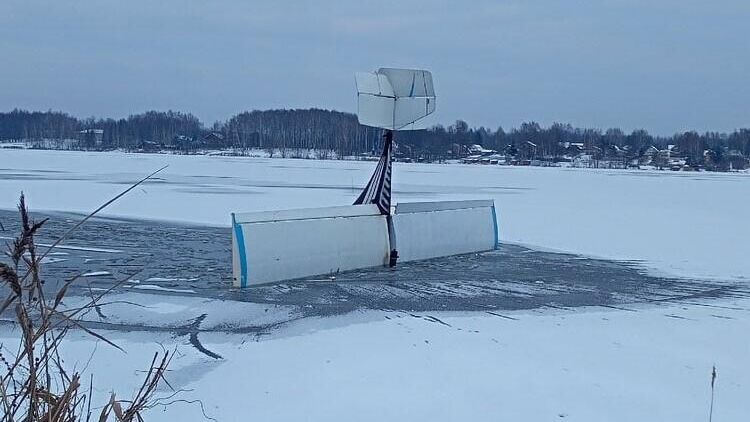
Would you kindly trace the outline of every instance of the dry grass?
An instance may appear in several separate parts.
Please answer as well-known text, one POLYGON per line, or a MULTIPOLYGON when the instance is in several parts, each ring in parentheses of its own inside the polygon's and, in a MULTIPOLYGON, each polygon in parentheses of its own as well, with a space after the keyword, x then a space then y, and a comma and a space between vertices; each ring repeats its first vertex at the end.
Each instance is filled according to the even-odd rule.
POLYGON ((60 355, 64 338, 71 328, 80 329, 114 347, 120 348, 105 337, 85 327, 79 317, 99 305, 103 297, 117 285, 98 295, 94 295, 82 306, 71 308, 61 306, 69 287, 77 278, 70 279, 50 297, 46 297, 40 263, 45 256, 74 230, 99 211, 153 175, 155 172, 129 188, 90 214, 43 253, 38 252, 34 239, 47 220, 34 221, 29 213, 22 193, 18 207, 21 223, 20 233, 6 245, 7 263, 0 262, 0 282, 7 287, 7 296, 0 306, 0 314, 13 315, 13 322, 20 332, 18 346, 0 345, 0 410, 0 422, 31 421, 67 422, 71 421, 112 420, 123 422, 142 421, 144 411, 161 404, 154 395, 161 383, 168 384, 164 377, 173 355, 167 350, 154 355, 141 385, 132 398, 126 400, 120 399, 113 393, 107 402, 94 407, 101 408, 96 416, 92 410, 91 395, 93 388, 93 374, 89 380, 88 388, 82 387, 81 373, 67 369, 60 355))

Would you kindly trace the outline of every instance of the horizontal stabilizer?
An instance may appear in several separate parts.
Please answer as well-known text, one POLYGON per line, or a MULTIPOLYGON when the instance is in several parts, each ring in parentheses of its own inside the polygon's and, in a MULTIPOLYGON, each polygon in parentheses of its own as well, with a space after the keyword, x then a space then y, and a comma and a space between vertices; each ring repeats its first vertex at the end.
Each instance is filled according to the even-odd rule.
POLYGON ((360 124, 392 130, 411 130, 425 128, 422 119, 435 111, 436 99, 431 73, 425 70, 382 68, 375 72, 369 73, 359 72, 355 74, 358 94, 358 116, 360 124))

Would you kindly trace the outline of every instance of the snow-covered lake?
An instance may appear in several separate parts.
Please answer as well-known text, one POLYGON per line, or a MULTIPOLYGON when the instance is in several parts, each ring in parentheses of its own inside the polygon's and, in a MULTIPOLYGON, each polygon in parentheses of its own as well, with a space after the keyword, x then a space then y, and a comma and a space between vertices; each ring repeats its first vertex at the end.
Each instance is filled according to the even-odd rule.
MULTIPOLYGON (((501 240, 605 258, 643 261, 648 268, 671 275, 721 279, 750 279, 750 261, 747 257, 750 235, 747 212, 750 207, 750 174, 626 171, 462 165, 394 164, 394 201, 494 198, 497 205, 501 240)), ((170 166, 158 176, 108 208, 103 214, 228 226, 231 212, 350 204, 366 182, 376 163, 368 162, 235 158, 222 157, 40 151, 0 150, 0 208, 14 209, 21 189, 25 192, 33 210, 61 210, 87 213, 136 180, 165 165, 170 166)))
MULTIPOLYGON (((207 414, 220 420, 468 420, 679 421, 708 419, 711 367, 716 363, 718 374, 714 420, 739 420, 747 415, 746 397, 750 394, 750 339, 750 298, 737 297, 718 300, 673 300, 666 303, 639 303, 624 309, 585 308, 576 310, 544 309, 504 313, 500 316, 483 312, 423 313, 365 311, 334 317, 305 319, 264 335, 201 332, 203 345, 224 357, 217 361, 193 349, 185 336, 166 333, 110 333, 128 354, 100 345, 89 369, 95 372, 104 397, 111 388, 126 393, 136 386, 140 373, 159 343, 180 349, 168 379, 176 388, 189 389, 180 398, 203 400, 207 414)), ((641 261, 647 270, 675 276, 741 281, 750 279, 748 206, 750 202, 750 175, 406 164, 396 163, 394 170, 395 201, 494 198, 499 210, 501 241, 613 259, 641 261)), ((12 209, 23 189, 33 210, 89 212, 134 181, 168 163, 159 178, 140 187, 106 211, 110 215, 228 226, 230 212, 350 204, 369 176, 375 163, 128 154, 0 150, 0 208, 12 209)), ((224 325, 240 319, 262 319, 286 310, 214 299, 174 297, 143 289, 134 295, 149 311, 135 311, 131 319, 157 318, 178 325, 208 311, 224 325)), ((197 406, 179 402, 163 414, 159 409, 148 416, 158 420, 202 420, 197 406)), ((76 332, 67 348, 71 361, 87 362, 95 341, 76 332)), ((0 331, 0 344, 15 341, 14 331, 0 331)))

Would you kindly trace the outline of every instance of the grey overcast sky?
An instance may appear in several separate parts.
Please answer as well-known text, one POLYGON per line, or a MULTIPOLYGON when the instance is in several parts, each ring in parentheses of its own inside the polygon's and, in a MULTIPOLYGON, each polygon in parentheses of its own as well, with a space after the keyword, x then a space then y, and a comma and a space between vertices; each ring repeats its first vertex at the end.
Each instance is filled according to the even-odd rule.
POLYGON ((86 0, 66 1, 2 0, 0 7, 0 109, 64 110, 77 116, 120 117, 150 109, 191 111, 208 124, 251 109, 319 107, 356 112, 354 72, 383 66, 428 68, 434 75, 439 104, 433 123, 449 124, 460 117, 475 126, 511 128, 531 119, 545 125, 558 121, 584 127, 644 128, 659 135, 688 129, 730 131, 750 124, 750 0, 725 0, 439 1, 384 0, 364 3, 351 0, 315 1, 262 1, 86 0))

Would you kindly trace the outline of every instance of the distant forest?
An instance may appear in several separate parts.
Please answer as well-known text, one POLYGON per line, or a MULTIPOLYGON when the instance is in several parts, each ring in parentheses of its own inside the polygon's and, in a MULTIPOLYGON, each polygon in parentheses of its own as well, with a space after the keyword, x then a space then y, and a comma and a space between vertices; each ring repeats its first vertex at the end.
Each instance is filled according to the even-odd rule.
MULTIPOLYGON (((44 141, 46 145, 56 141, 70 149, 121 149, 130 150, 173 149, 177 150, 259 148, 282 154, 285 150, 306 149, 332 152, 331 157, 351 156, 377 152, 380 144, 380 130, 359 125, 355 114, 318 109, 272 110, 244 112, 208 127, 191 113, 150 111, 121 119, 77 118, 65 113, 56 111, 32 112, 17 109, 10 112, 0 113, 0 141, 44 141)), ((436 125, 426 130, 398 132, 396 139, 399 157, 422 161, 438 161, 465 157, 479 150, 472 145, 482 145, 482 149, 532 160, 555 161, 559 158, 585 153, 601 158, 618 157, 623 160, 632 160, 645 155, 649 151, 675 147, 688 165, 703 165, 709 162, 716 167, 728 167, 730 163, 725 157, 734 157, 734 168, 747 166, 747 159, 750 155, 750 129, 739 129, 731 133, 689 131, 668 136, 654 136, 643 130, 635 130, 630 133, 614 128, 604 130, 573 127, 569 124, 555 123, 545 128, 534 122, 523 123, 517 128, 471 128, 465 121, 459 120, 448 126, 436 125)))

